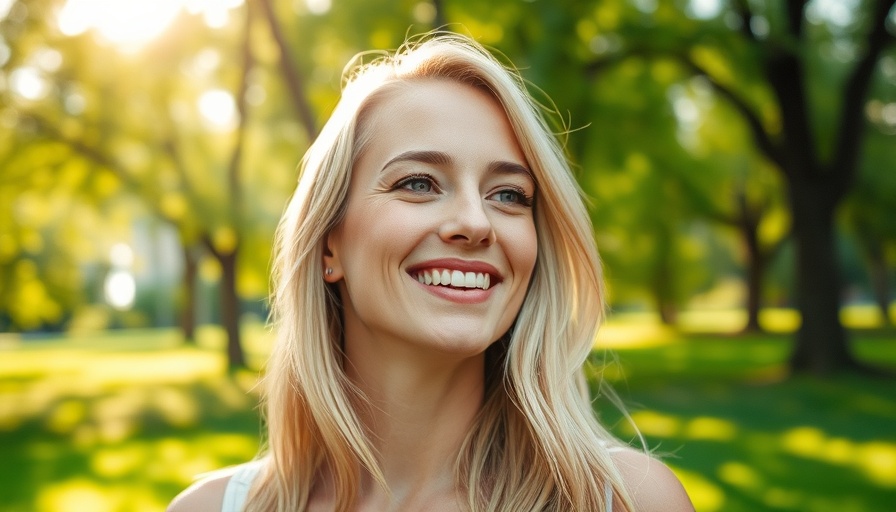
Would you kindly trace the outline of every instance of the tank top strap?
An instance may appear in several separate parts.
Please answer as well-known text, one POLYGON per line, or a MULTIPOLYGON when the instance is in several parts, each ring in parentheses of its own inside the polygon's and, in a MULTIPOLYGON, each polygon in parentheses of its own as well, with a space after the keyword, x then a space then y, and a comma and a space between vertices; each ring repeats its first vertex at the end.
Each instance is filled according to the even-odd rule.
POLYGON ((254 480, 262 467, 261 461, 254 461, 238 466, 228 482, 225 490, 222 508, 222 512, 241 512, 248 496, 249 490, 254 480))

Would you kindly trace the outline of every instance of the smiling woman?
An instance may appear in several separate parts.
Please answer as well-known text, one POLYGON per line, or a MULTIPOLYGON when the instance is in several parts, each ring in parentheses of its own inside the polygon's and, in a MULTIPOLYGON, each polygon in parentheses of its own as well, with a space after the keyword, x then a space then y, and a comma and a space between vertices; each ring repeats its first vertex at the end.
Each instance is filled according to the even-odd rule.
POLYGON ((419 38, 395 53, 354 69, 333 115, 303 159, 298 187, 279 225, 272 304, 278 337, 264 377, 268 449, 255 461, 196 483, 172 503, 170 511, 422 510, 435 511, 693 511, 682 486, 665 465, 616 441, 594 417, 582 369, 603 314, 603 284, 589 216, 563 152, 516 72, 505 67, 475 41, 450 33, 419 38))

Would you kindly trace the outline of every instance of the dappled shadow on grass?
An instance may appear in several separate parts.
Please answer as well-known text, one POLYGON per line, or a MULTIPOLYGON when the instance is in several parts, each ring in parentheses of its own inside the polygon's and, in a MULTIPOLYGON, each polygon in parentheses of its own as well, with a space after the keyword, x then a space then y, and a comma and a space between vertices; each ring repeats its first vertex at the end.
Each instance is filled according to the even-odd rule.
MULTIPOLYGON (((789 339, 759 335, 743 338, 701 336, 697 339, 618 351, 614 360, 595 354, 596 367, 619 393, 650 448, 669 455, 665 460, 679 473, 700 511, 719 511, 882 512, 892 510, 896 488, 896 402, 892 382, 861 375, 845 375, 825 380, 803 377, 789 377, 783 364, 789 349, 789 339)), ((599 399, 595 406, 602 420, 624 439, 636 439, 635 430, 613 406, 599 399)), ((878 354, 888 363, 892 347, 876 346, 882 339, 860 340, 866 357, 878 354)))
POLYGON ((170 348, 161 343, 158 350, 80 351, 61 344, 38 349, 3 353, 4 362, 0 372, 0 450, 4 455, 4 464, 0 465, 0 502, 4 511, 65 511, 97 510, 120 511, 160 510, 199 473, 252 459, 258 448, 259 419, 255 407, 257 399, 250 391, 255 376, 246 374, 229 377, 223 370, 223 356, 196 349, 170 348))

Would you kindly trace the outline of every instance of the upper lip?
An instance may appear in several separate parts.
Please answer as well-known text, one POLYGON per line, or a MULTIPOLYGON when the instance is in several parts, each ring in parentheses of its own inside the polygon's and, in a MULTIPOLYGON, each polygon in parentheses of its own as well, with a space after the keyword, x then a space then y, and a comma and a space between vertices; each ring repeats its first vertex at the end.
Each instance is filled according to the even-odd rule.
POLYGON ((439 258, 415 264, 407 268, 407 273, 416 276, 417 273, 425 270, 438 269, 457 270, 465 273, 470 272, 488 274, 492 277, 492 286, 503 279, 500 272, 493 265, 480 261, 473 261, 454 258, 439 258))

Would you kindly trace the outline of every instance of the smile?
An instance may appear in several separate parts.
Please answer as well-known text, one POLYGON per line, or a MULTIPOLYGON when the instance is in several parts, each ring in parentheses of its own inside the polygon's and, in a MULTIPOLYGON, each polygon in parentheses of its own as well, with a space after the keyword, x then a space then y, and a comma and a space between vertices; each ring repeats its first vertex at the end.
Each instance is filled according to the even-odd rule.
POLYGON ((414 277, 421 283, 426 285, 459 288, 472 288, 488 290, 491 283, 491 278, 489 273, 463 272, 458 270, 438 269, 418 271, 414 277))

